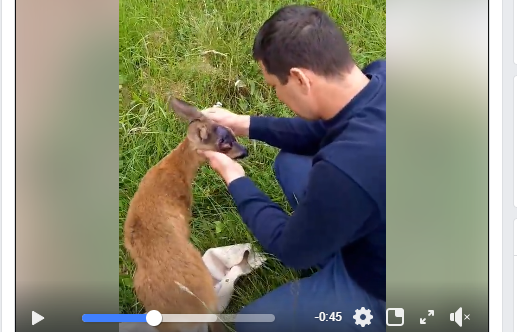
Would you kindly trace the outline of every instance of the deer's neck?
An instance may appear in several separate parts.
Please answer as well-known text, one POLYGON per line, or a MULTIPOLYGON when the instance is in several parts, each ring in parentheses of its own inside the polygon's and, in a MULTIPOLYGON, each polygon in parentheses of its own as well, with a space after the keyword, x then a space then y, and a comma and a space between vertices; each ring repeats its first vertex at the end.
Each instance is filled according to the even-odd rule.
POLYGON ((194 179, 200 166, 203 164, 206 159, 202 155, 198 154, 188 139, 186 139, 181 143, 170 154, 167 163, 172 164, 177 172, 183 174, 184 178, 187 182, 187 183, 191 183, 194 179))

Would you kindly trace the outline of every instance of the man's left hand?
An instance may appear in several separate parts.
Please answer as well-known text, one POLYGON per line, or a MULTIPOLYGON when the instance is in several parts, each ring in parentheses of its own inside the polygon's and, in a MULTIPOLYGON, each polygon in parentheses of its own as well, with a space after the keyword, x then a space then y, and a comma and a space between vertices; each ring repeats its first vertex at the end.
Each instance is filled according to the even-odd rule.
POLYGON ((208 151, 199 151, 199 153, 205 156, 208 160, 210 165, 223 179, 228 186, 232 181, 245 176, 245 172, 241 165, 224 154, 218 152, 208 151))

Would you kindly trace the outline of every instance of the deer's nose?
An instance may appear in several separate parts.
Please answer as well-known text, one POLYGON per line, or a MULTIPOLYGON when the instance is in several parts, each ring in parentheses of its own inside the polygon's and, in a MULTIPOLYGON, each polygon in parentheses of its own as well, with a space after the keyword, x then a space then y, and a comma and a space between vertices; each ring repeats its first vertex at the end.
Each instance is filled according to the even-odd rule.
POLYGON ((241 147, 239 150, 240 153, 237 155, 235 159, 242 159, 247 157, 248 156, 248 152, 246 148, 245 147, 241 147))

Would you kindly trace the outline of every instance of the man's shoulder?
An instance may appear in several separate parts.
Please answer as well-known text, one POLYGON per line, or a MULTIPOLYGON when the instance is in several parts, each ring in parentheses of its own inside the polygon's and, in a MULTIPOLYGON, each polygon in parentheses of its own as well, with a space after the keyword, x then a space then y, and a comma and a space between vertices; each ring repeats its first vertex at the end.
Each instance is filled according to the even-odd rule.
POLYGON ((386 60, 384 59, 380 59, 372 62, 367 65, 363 68, 363 73, 372 75, 377 74, 377 75, 386 76, 386 60))
POLYGON ((353 165, 370 164, 369 168, 375 165, 385 167, 386 153, 386 135, 385 126, 369 126, 359 122, 354 124, 352 120, 348 128, 331 142, 320 149, 316 156, 315 161, 320 160, 324 160, 340 168, 344 166, 349 169, 351 162, 353 165))
POLYGON ((382 216, 385 212, 386 167, 386 140, 385 127, 367 125, 369 124, 358 120, 356 124, 352 120, 346 129, 334 140, 320 150, 314 158, 314 162, 323 160, 333 165, 352 179, 368 193, 377 203, 382 216))
POLYGON ((369 154, 374 153, 380 153, 384 158, 386 143, 386 113, 382 105, 367 106, 355 111, 355 114, 341 127, 336 129, 340 133, 336 133, 330 143, 321 149, 321 151, 335 151, 331 154, 336 154, 338 150, 341 152, 336 155, 342 155, 348 151, 353 151, 353 154, 359 156, 363 153, 369 154))

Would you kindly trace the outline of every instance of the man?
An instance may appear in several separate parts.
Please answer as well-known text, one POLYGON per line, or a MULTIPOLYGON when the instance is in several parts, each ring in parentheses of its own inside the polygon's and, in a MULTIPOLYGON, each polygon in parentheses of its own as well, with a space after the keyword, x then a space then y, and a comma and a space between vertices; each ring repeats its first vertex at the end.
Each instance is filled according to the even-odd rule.
POLYGON ((302 269, 318 267, 319 271, 309 277, 281 286, 243 309, 240 314, 275 314, 274 323, 236 323, 236 331, 336 331, 363 330, 361 324, 367 324, 365 331, 385 330, 386 266, 386 166, 386 61, 373 62, 361 71, 353 61, 346 41, 340 30, 325 13, 311 7, 289 6, 281 9, 265 22, 254 39, 253 54, 261 68, 265 81, 275 88, 278 98, 300 117, 293 118, 260 117, 235 114, 221 108, 212 108, 204 111, 209 118, 233 129, 236 134, 259 140, 281 149, 274 163, 275 174, 294 211, 291 217, 257 188, 238 163, 220 153, 204 152, 211 166, 225 181, 244 222, 266 251, 274 255, 287 267, 302 269), (370 313, 353 317, 362 307, 370 313), (319 318, 321 311, 326 315, 322 322, 319 318))

